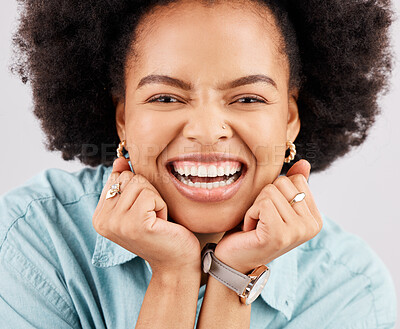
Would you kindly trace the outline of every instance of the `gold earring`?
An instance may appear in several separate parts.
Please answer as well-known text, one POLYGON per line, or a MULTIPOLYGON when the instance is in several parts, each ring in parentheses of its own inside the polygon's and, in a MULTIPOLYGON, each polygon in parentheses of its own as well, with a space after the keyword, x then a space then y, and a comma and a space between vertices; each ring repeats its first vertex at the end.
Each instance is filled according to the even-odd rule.
MULTIPOLYGON (((124 156, 123 153, 123 149, 125 146, 125 140, 122 140, 119 144, 117 150, 116 148, 117 155, 120 159, 120 157, 125 158, 124 156)), ((128 159, 129 161, 129 156, 128 158, 125 159, 128 159)))
POLYGON ((288 163, 292 160, 293 160, 296 154, 296 151, 295 144, 288 140, 286 143, 286 147, 288 147, 290 148, 290 152, 289 156, 284 159, 285 164, 286 163, 288 163))

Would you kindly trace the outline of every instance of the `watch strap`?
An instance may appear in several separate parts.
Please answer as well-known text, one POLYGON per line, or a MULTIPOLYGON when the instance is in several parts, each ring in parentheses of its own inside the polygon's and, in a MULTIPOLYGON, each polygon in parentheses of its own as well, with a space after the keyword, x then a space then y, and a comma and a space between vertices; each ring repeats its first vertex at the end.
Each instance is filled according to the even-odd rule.
POLYGON ((211 266, 208 272, 209 274, 235 292, 239 295, 241 295, 249 284, 252 278, 230 267, 218 259, 214 254, 213 249, 208 249, 205 253, 203 257, 209 253, 212 258, 211 266))

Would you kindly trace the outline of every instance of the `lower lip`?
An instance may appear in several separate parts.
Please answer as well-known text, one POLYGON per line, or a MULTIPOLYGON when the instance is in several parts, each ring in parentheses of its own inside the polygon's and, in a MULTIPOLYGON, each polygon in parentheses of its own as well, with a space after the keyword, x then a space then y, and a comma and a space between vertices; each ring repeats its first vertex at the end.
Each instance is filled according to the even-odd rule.
POLYGON ((189 199, 194 201, 205 202, 217 202, 226 200, 234 196, 239 189, 242 184, 244 177, 246 173, 246 169, 242 170, 242 173, 238 179, 230 185, 211 189, 194 187, 185 184, 175 177, 171 171, 167 167, 166 169, 170 175, 173 183, 178 190, 182 194, 189 199))

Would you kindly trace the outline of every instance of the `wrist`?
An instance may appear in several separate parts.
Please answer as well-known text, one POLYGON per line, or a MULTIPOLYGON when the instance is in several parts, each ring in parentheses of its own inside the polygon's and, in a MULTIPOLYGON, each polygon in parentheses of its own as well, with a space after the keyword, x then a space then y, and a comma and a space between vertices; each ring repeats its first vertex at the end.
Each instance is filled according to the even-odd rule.
POLYGON ((228 255, 225 255, 219 252, 218 249, 218 245, 214 252, 214 255, 222 262, 230 267, 234 268, 236 270, 241 273, 246 275, 250 274, 255 267, 256 266, 249 266, 243 263, 242 264, 238 264, 231 259, 228 255))
POLYGON ((156 281, 163 286, 168 286, 174 288, 178 286, 187 285, 191 285, 195 284, 200 286, 201 276, 201 270, 199 265, 199 269, 191 268, 192 267, 178 269, 172 268, 154 269, 152 275, 152 279, 150 280, 156 281))

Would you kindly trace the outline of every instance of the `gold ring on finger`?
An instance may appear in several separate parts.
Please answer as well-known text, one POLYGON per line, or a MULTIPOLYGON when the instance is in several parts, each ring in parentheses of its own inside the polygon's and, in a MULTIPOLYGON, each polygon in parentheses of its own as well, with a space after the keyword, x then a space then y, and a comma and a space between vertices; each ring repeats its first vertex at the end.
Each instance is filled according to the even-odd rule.
POLYGON ((303 192, 301 192, 297 194, 296 195, 289 203, 291 205, 295 204, 294 203, 302 201, 305 197, 307 195, 303 192))
POLYGON ((113 197, 117 194, 121 194, 120 188, 120 184, 122 184, 118 182, 118 183, 113 184, 107 192, 105 200, 113 197))

